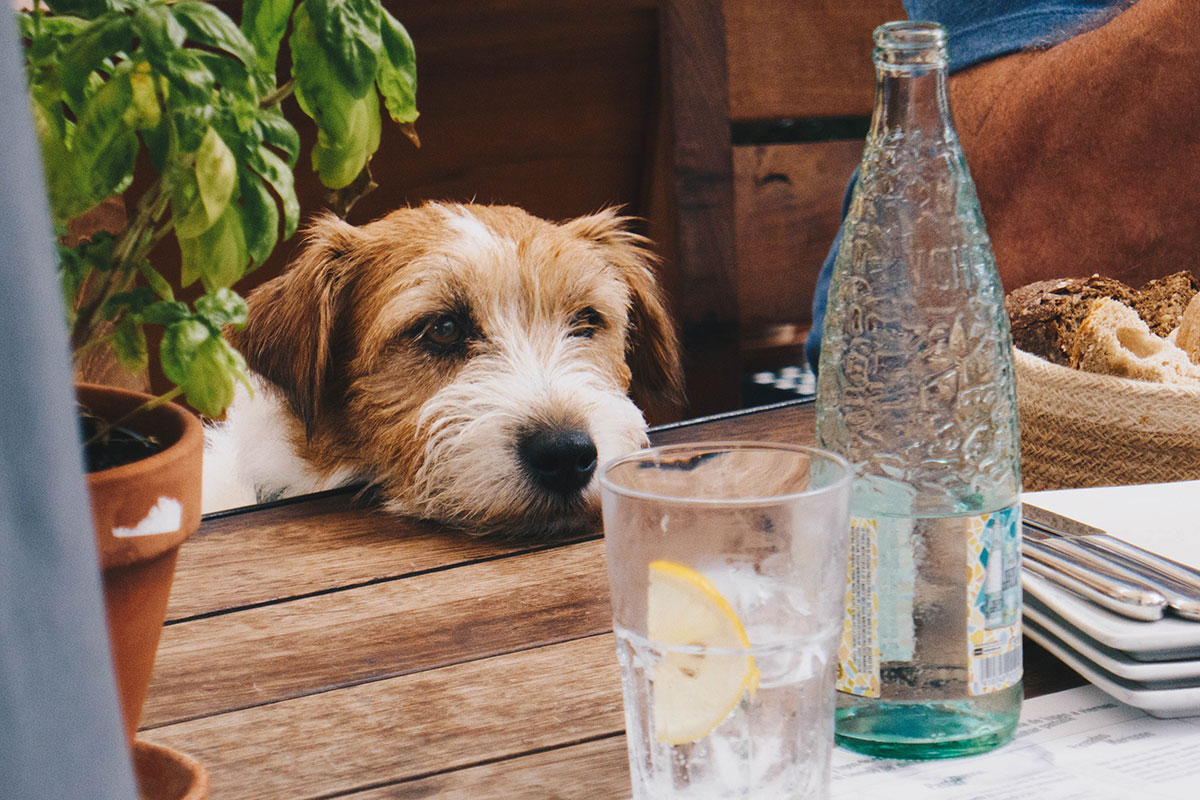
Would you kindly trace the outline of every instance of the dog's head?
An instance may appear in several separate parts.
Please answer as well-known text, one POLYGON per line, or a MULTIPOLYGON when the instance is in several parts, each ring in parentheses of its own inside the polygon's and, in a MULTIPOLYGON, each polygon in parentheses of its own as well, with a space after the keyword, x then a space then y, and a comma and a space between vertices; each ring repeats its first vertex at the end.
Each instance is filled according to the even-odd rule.
POLYGON ((295 445, 316 468, 330 472, 348 465, 381 488, 389 510, 444 521, 475 532, 557 536, 594 524, 598 514, 597 464, 645 443, 645 421, 634 402, 651 403, 679 395, 680 372, 675 335, 653 276, 654 259, 643 238, 625 228, 628 221, 611 210, 555 225, 512 207, 427 205, 398 211, 359 228, 330 217, 318 219, 307 231, 307 244, 290 270, 251 294, 249 323, 234 339, 251 367, 279 389, 297 419, 295 445))

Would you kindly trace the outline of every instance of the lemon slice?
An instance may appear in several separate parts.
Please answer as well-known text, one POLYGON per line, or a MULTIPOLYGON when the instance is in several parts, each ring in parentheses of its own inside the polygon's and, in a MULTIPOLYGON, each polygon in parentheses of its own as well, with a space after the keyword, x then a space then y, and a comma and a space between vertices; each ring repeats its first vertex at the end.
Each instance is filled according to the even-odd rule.
MULTIPOLYGON (((759 678, 753 657, 747 653, 727 652, 685 652, 669 649, 653 669, 653 717, 657 740, 673 744, 686 744, 704 738, 726 719, 747 692, 754 693, 759 678)), ((750 643, 743 624, 725 598, 706 576, 688 567, 674 562, 659 560, 649 564, 648 615, 648 636, 659 645, 711 648, 729 651, 749 648, 750 643)))

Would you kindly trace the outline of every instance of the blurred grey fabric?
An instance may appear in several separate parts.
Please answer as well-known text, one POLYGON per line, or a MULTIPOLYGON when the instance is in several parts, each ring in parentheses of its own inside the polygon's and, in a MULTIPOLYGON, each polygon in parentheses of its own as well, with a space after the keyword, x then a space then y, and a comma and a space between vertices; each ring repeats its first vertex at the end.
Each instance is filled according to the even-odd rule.
POLYGON ((25 89, 19 39, 11 10, 0 13, 0 228, 0 446, 0 798, 7 800, 132 800, 137 794, 125 741, 110 660, 97 558, 81 461, 66 332, 54 265, 53 238, 25 89))

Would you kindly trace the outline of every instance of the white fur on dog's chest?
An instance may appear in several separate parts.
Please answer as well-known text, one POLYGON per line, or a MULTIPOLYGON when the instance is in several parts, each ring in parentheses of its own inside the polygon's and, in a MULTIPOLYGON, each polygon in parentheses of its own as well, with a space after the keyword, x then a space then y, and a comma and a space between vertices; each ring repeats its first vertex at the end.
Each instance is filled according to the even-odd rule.
POLYGON ((274 389, 257 376, 252 375, 253 395, 240 385, 236 388, 234 401, 227 411, 225 421, 205 425, 202 507, 204 513, 246 506, 282 496, 292 496, 331 489, 351 483, 358 477, 351 468, 345 467, 328 476, 317 471, 297 453, 290 440, 290 411, 274 389))

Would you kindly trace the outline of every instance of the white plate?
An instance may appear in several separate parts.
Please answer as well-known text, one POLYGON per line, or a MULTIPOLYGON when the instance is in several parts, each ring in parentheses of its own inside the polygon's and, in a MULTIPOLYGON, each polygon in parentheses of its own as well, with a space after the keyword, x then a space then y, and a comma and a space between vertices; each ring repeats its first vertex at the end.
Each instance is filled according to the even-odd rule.
POLYGON ((1027 571, 1022 571, 1023 590, 1041 602, 1057 616, 1102 644, 1142 661, 1156 661, 1200 658, 1200 622, 1191 622, 1171 617, 1152 622, 1142 622, 1126 618, 1108 611, 1055 586, 1044 579, 1027 571))
POLYGON ((1152 689, 1118 677, 1108 672, 1078 653, 1052 634, 1042 629, 1034 623, 1025 625, 1025 633, 1067 664, 1095 686, 1120 701, 1145 711, 1155 717, 1170 718, 1200 715, 1200 687, 1152 689))
POLYGON ((1132 659, 1126 654, 1103 645, 1062 620, 1032 598, 1024 606, 1024 614, 1027 624, 1031 622, 1057 637, 1084 657, 1118 677, 1144 684, 1160 684, 1164 682, 1185 682, 1191 685, 1200 686, 1200 660, 1140 661, 1132 659))
POLYGON ((1034 492, 1023 493, 1021 500, 1105 530, 1111 535, 1190 566, 1200 567, 1200 481, 1181 482, 1034 492))

